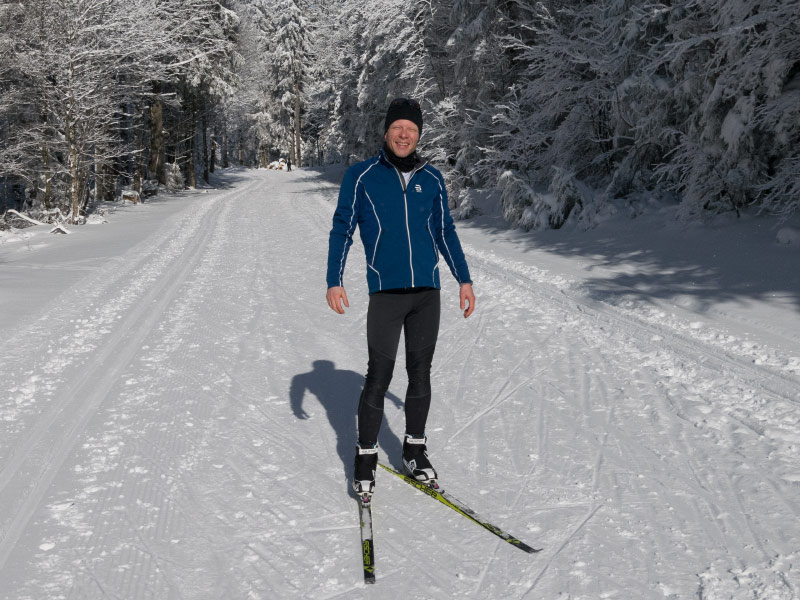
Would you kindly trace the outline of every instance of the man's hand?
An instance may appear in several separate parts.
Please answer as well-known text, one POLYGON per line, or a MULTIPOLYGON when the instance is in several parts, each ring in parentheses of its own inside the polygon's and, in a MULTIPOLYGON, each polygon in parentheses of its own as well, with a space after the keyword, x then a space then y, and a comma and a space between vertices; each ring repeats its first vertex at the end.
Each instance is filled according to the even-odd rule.
POLYGON ((331 309, 340 314, 344 314, 344 307, 350 308, 346 292, 344 288, 340 286, 336 286, 328 288, 326 298, 328 304, 331 309))
POLYGON ((465 283, 460 286, 460 307, 464 312, 464 318, 469 317, 473 312, 475 308, 475 296, 471 284, 465 283))

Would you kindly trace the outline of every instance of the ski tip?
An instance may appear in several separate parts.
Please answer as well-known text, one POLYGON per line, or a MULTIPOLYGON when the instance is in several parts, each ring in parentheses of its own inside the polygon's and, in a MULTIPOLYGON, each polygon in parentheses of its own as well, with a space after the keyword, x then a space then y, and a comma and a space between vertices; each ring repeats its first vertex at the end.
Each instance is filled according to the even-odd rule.
POLYGON ((532 554, 540 552, 543 548, 534 548, 525 543, 518 539, 512 536, 507 536, 509 537, 504 538, 507 542, 525 552, 532 554))

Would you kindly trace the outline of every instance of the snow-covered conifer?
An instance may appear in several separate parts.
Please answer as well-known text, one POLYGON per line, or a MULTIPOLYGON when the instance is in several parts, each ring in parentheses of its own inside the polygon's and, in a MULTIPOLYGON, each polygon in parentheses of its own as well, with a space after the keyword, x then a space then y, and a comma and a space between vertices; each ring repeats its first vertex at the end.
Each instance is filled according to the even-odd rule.
POLYGON ((4 96, 3 106, 21 109, 30 117, 12 120, 5 151, 23 160, 29 185, 38 187, 45 203, 50 203, 51 182, 60 182, 67 186, 65 203, 73 221, 78 220, 90 198, 90 178, 92 171, 102 173, 128 150, 120 133, 122 122, 119 109, 139 93, 145 80, 158 74, 151 71, 148 57, 159 50, 151 33, 134 34, 151 7, 149 1, 141 0, 132 5, 114 0, 37 0, 16 14, 9 23, 14 25, 13 76, 16 83, 4 96))
POLYGON ((285 142, 295 165, 300 166, 302 162, 302 120, 306 102, 305 95, 306 82, 310 67, 310 25, 306 15, 308 8, 303 0, 280 0, 275 15, 275 29, 272 50, 272 68, 275 87, 272 94, 280 111, 276 118, 286 133, 285 142))

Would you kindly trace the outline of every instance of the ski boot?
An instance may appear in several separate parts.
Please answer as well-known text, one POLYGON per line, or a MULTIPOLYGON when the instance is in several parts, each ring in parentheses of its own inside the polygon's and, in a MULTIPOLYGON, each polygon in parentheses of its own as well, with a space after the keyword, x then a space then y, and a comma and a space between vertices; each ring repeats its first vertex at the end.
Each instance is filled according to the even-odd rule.
POLYGON ((367 505, 370 501, 375 488, 375 475, 377 467, 378 455, 378 451, 377 444, 370 444, 362 446, 359 442, 356 447, 356 451, 354 467, 353 488, 362 503, 367 505))
POLYGON ((438 483, 438 475, 428 459, 426 445, 427 437, 424 435, 406 434, 403 445, 403 465, 406 473, 417 481, 437 491, 442 491, 438 483))

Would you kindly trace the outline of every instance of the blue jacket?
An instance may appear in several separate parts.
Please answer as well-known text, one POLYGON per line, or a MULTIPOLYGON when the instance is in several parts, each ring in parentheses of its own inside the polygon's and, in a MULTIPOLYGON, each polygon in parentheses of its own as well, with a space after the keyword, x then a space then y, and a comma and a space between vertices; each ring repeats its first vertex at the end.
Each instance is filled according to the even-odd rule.
POLYGON ((441 253, 458 283, 472 283, 468 267, 449 212, 445 184, 440 172, 423 161, 417 162, 407 186, 401 172, 392 165, 381 151, 377 156, 350 167, 343 178, 329 239, 327 287, 343 286, 343 275, 347 256, 357 225, 366 254, 368 293, 397 288, 424 287, 440 288, 438 262, 441 253))

